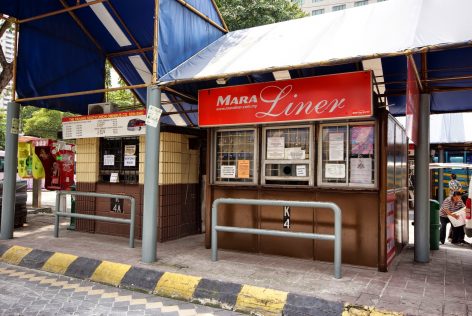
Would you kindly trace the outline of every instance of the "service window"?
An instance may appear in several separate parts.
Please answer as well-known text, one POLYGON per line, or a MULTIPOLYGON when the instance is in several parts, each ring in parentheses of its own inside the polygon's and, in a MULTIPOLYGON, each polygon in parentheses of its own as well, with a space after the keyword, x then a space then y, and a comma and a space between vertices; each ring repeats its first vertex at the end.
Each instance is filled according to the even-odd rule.
POLYGON ((267 127, 263 129, 263 141, 262 168, 263 172, 262 183, 265 184, 305 185, 313 185, 312 148, 312 126, 294 126, 292 127, 267 127))
POLYGON ((256 146, 257 142, 255 129, 233 129, 229 130, 215 130, 215 162, 216 166, 214 176, 215 183, 240 183, 253 184, 257 182, 256 163, 257 159, 256 150, 256 146))
POLYGON ((321 141, 319 143, 319 164, 318 181, 321 186, 376 187, 377 184, 376 179, 377 158, 376 153, 375 126, 374 122, 368 122, 364 123, 334 124, 324 124, 320 126, 321 141))
POLYGON ((121 138, 100 138, 100 166, 99 175, 100 181, 105 182, 118 183, 137 184, 139 181, 139 138, 135 137, 123 137, 121 138))

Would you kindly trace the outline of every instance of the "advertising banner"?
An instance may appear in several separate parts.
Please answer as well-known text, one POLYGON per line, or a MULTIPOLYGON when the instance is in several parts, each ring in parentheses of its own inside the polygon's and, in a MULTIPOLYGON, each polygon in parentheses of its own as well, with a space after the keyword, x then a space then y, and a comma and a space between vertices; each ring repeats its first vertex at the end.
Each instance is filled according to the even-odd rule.
POLYGON ((407 82, 406 105, 406 127, 407 135, 413 144, 417 144, 419 106, 420 100, 420 90, 418 81, 416 73, 416 67, 413 59, 410 55, 407 58, 407 82))
POLYGON ((262 83, 202 90, 199 91, 199 127, 268 123, 325 120, 332 119, 369 117, 373 115, 372 102, 372 79, 370 71, 356 72, 262 83))
POLYGON ((94 138, 99 137, 128 136, 143 135, 145 134, 146 110, 136 110, 138 111, 120 112, 105 114, 101 114, 81 116, 67 117, 62 119, 63 139, 94 138))

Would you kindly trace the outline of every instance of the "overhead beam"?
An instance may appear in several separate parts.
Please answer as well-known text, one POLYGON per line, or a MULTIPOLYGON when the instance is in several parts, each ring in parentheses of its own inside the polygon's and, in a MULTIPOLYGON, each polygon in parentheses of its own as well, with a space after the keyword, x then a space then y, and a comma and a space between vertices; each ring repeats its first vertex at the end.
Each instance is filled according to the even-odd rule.
POLYGON ((34 21, 61 14, 64 13, 69 12, 86 7, 108 1, 109 0, 95 0, 88 3, 81 4, 72 6, 67 6, 66 8, 54 11, 36 16, 24 19, 18 21, 20 24, 34 21))
MULTIPOLYGON (((142 47, 133 35, 120 15, 110 1, 109 3, 108 1, 108 5, 111 9, 113 13, 118 20, 121 24, 125 31, 132 41, 135 46, 139 49, 142 49, 142 47)), ((141 52, 142 57, 143 56, 149 67, 153 67, 151 62, 143 52, 141 52)))
POLYGON ((211 0, 214 7, 223 25, 223 26, 228 33, 229 31, 229 30, 225 21, 224 20, 220 10, 219 9, 215 1, 216 0, 211 0))
POLYGON ((228 30, 222 27, 207 16, 191 5, 186 1, 184 0, 175 0, 178 2, 183 6, 188 9, 195 14, 218 29, 224 33, 226 33, 229 31, 228 30))
POLYGON ((152 51, 154 47, 144 47, 146 48, 141 48, 129 50, 120 51, 107 54, 107 57, 112 58, 122 56, 137 54, 141 54, 150 51, 152 51))
POLYGON ((21 103, 42 100, 53 99, 78 96, 94 94, 110 92, 130 89, 134 89, 147 88, 151 84, 140 84, 138 85, 134 85, 121 87, 117 87, 85 91, 67 93, 51 95, 17 99, 16 102, 21 103))

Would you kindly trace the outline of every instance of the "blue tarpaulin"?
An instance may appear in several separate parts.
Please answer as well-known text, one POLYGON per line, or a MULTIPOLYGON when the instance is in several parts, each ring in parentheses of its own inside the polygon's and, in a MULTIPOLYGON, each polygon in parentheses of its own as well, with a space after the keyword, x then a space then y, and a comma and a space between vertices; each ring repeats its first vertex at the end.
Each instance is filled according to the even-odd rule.
MULTIPOLYGON (((153 55, 154 13, 155 0, 110 0, 90 6, 33 21, 20 24, 17 81, 17 92, 20 99, 41 96, 83 91, 104 89, 105 61, 107 57, 128 84, 133 85, 151 82, 153 55), (143 49, 139 52, 118 55, 115 53, 143 49)), ((175 0, 160 0, 159 21, 159 50, 158 71, 160 77, 223 35, 223 32, 175 0)), ((77 5, 77 0, 1 0, 0 5, 0 13, 22 20, 42 14, 77 5)), ((103 93, 73 97, 42 100, 27 102, 31 105, 82 114, 87 114, 87 104, 105 101, 103 93)), ((223 24, 214 5, 211 0, 186 1, 223 28, 223 24)), ((165 123, 180 125, 196 124, 180 114, 163 117, 165 123)), ((137 94, 144 104, 147 94, 145 89, 138 89, 137 94)), ((163 108, 175 111, 174 105, 167 105, 163 108)), ((79 4, 84 4, 93 0, 80 0, 79 4)))

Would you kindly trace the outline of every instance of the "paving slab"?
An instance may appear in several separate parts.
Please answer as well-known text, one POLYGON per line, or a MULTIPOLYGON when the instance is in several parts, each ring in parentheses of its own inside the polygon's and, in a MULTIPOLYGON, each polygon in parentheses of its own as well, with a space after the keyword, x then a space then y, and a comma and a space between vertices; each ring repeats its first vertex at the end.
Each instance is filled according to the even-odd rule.
MULTIPOLYGON (((245 285, 287 293, 282 299, 287 313, 295 315, 292 302, 308 302, 299 312, 304 315, 314 305, 324 306, 327 314, 337 314, 335 306, 346 303, 371 306, 414 315, 427 311, 440 315, 468 313, 472 287, 472 248, 468 246, 443 245, 438 251, 431 251, 431 263, 419 264, 413 261, 413 249, 410 245, 401 252, 393 262, 389 272, 380 272, 373 268, 343 265, 343 278, 339 280, 333 277, 334 268, 332 263, 284 257, 219 250, 219 262, 210 261, 211 251, 204 248, 204 235, 196 235, 157 245, 158 262, 144 265, 141 261, 141 244, 137 240, 135 248, 128 248, 127 238, 67 231, 68 221, 61 221, 60 238, 53 238, 53 216, 45 214, 28 215, 28 225, 14 232, 14 240, 0 241, 0 256, 4 256, 13 245, 33 249, 19 251, 26 256, 30 255, 30 266, 40 266, 56 252, 70 254, 78 257, 66 271, 66 275, 93 280, 96 269, 105 261, 122 264, 118 277, 123 286, 134 287, 143 291, 158 291, 154 286, 168 273, 195 277, 190 280, 181 280, 172 275, 168 284, 181 283, 192 288, 191 292, 182 295, 194 299, 201 299, 202 303, 223 302, 231 308, 238 305, 237 298, 245 285), (143 270, 154 272, 144 276, 139 272, 143 270), (435 305, 427 303, 437 298, 435 305), (308 297, 322 302, 310 301, 308 297)), ((165 289, 166 293, 173 290, 165 289)))

